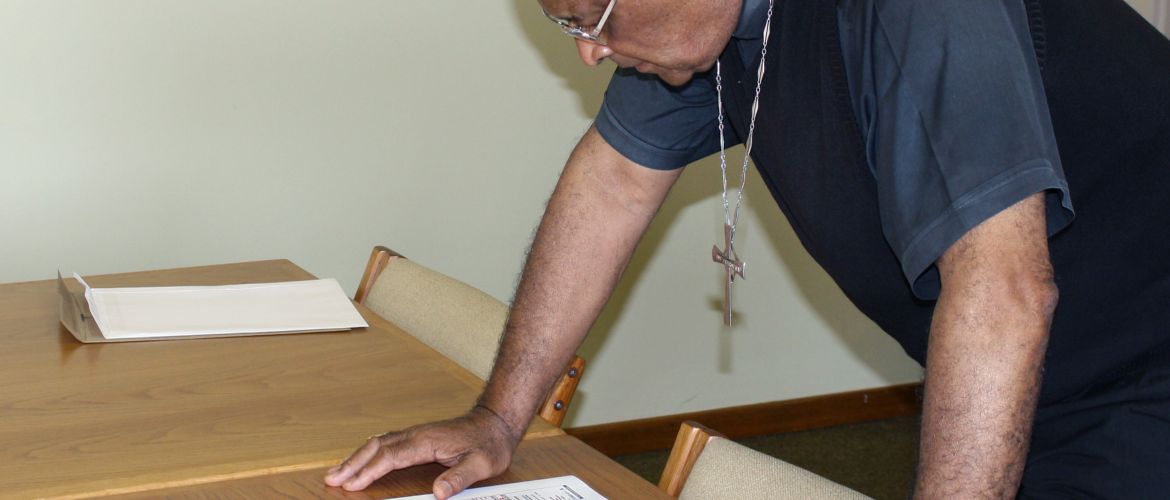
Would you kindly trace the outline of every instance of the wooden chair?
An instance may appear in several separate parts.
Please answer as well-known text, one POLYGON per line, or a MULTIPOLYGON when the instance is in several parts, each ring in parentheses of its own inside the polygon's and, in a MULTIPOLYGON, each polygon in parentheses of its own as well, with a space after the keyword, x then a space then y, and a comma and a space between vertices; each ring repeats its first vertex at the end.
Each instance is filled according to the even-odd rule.
MULTIPOLYGON (((471 286, 409 260, 385 247, 375 246, 355 295, 355 301, 364 305, 481 378, 485 380, 489 377, 498 345, 508 314, 508 307, 502 302, 471 286)), ((575 356, 551 391, 539 413, 541 417, 557 426, 561 426, 585 366, 583 358, 575 356)))
POLYGON ((869 499, 864 495, 803 469, 736 443, 696 422, 683 422, 664 470, 659 487, 669 495, 684 500, 700 499, 705 500, 752 498, 765 498, 777 500, 806 500, 869 499))

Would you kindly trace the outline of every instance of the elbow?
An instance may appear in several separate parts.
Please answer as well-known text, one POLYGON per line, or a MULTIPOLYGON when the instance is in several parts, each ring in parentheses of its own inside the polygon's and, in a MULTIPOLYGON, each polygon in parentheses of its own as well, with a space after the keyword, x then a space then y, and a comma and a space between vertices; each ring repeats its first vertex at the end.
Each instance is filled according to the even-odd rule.
POLYGON ((935 317, 964 330, 985 332, 989 340, 995 339, 996 343, 1017 341, 1045 343, 1055 310, 1059 301, 1059 290, 1049 269, 1045 267, 1040 269, 1018 269, 1014 272, 986 274, 957 282, 951 282, 949 288, 945 282, 936 313, 942 315, 935 317))
POLYGON ((999 331, 1007 337, 998 339, 1006 345, 1015 345, 1019 347, 1032 346, 1039 347, 1046 346, 1052 321, 1059 299, 1059 289, 1052 279, 1033 279, 1017 276, 1009 281, 1000 283, 994 296, 987 299, 991 306, 999 331))
POLYGON ((1059 290, 1049 271, 1043 275, 1031 279, 1027 278, 1015 280, 1006 288, 1010 291, 1007 295, 1012 299, 1015 307, 1020 308, 1022 312, 1050 322, 1059 301, 1059 290))
POLYGON ((1042 308, 1042 310, 1050 322, 1054 314, 1059 301, 1059 289, 1055 282, 1050 279, 1047 283, 1038 303, 1042 308))

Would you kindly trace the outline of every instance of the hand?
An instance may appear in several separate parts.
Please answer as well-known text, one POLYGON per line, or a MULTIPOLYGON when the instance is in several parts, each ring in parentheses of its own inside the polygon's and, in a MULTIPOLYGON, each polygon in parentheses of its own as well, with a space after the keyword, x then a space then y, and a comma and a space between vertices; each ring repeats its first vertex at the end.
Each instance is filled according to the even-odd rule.
POLYGON ((324 481, 331 486, 339 486, 349 491, 361 490, 389 472, 420 464, 436 462, 450 468, 434 480, 433 491, 438 500, 443 500, 460 492, 475 482, 501 474, 510 464, 512 453, 523 435, 512 431, 502 418, 484 407, 476 406, 465 415, 455 419, 416 426, 405 430, 372 437, 340 464, 328 470, 324 481))

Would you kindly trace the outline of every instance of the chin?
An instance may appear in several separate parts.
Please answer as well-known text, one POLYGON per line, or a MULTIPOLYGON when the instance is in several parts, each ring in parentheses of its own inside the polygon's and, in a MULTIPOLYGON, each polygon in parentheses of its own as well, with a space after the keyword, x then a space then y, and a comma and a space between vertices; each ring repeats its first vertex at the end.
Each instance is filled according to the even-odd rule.
POLYGON ((712 59, 707 61, 697 61, 675 67, 679 69, 667 69, 659 67, 653 72, 658 75, 660 79, 672 86, 679 86, 684 85, 692 80, 696 74, 704 73, 712 69, 715 65, 716 59, 712 59))
POLYGON ((680 72, 658 73, 658 77, 663 81, 669 85, 679 87, 677 86, 682 86, 690 82, 694 76, 694 72, 688 71, 680 72))

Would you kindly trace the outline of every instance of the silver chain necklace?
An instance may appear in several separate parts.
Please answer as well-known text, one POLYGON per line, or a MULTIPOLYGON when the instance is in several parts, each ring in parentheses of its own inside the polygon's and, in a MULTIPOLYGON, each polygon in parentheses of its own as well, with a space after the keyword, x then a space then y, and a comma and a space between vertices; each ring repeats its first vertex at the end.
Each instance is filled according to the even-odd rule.
POLYGON ((718 99, 718 127, 720 147, 720 164, 722 175, 722 201, 725 220, 724 230, 725 250, 720 250, 716 244, 712 249, 712 261, 724 265, 726 273, 724 304, 724 324, 728 326, 732 325, 731 290, 736 274, 743 280, 746 263, 739 259, 734 248, 734 240, 747 177, 763 78, 765 71, 765 64, 773 7, 773 0, 769 0, 762 40, 761 56, 758 68, 754 99, 752 103, 748 134, 746 141, 739 188, 736 194, 736 202, 734 211, 729 207, 727 163, 724 134, 725 129, 722 96, 721 63, 716 60, 716 87, 718 99))

